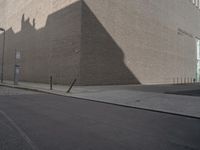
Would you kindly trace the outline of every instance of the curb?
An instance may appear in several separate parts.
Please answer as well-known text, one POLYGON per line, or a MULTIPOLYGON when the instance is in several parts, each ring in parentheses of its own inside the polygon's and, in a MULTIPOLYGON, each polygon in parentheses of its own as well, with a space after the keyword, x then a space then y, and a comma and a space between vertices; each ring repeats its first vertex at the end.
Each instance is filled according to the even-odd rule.
POLYGON ((178 115, 176 116, 191 118, 200 120, 200 116, 195 116, 183 114, 172 112, 167 111, 157 110, 146 108, 138 107, 134 106, 130 106, 121 104, 114 103, 102 101, 89 99, 77 97, 75 96, 65 94, 53 92, 54 91, 49 91, 45 90, 32 88, 28 87, 22 87, 13 85, 5 84, 0 84, 0 86, 6 87, 19 89, 31 91, 42 93, 54 95, 58 96, 67 97, 83 100, 87 101, 96 102, 100 103, 113 105, 118 106, 129 108, 133 108, 139 110, 143 110, 147 111, 160 113, 172 115, 178 115))

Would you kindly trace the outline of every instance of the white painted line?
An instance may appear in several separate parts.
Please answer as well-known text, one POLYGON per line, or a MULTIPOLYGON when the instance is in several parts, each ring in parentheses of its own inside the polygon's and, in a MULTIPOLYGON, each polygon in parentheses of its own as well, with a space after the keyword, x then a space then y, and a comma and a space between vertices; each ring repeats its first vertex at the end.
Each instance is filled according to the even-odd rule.
POLYGON ((4 112, 0 110, 0 113, 7 119, 14 129, 18 130, 17 131, 23 138, 30 146, 32 150, 39 150, 39 149, 32 141, 27 135, 14 121, 4 112))

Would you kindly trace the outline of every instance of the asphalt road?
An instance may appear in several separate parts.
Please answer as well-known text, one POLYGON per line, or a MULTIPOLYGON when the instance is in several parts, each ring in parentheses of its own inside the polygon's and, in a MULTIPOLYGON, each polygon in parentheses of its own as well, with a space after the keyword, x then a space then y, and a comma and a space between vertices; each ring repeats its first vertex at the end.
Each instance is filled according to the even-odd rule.
POLYGON ((200 120, 198 119, 174 115, 125 107, 101 103, 74 98, 50 95, 0 87, 0 150, 200 150, 200 120))

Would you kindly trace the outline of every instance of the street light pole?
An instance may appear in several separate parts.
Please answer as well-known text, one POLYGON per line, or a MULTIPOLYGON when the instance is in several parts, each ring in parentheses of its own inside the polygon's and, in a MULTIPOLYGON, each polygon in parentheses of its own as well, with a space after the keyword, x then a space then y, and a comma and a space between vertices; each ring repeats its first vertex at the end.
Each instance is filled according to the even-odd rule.
POLYGON ((3 47, 2 56, 1 69, 1 83, 3 83, 4 75, 4 58, 5 44, 5 29, 1 28, 0 27, 0 31, 3 31, 3 47))

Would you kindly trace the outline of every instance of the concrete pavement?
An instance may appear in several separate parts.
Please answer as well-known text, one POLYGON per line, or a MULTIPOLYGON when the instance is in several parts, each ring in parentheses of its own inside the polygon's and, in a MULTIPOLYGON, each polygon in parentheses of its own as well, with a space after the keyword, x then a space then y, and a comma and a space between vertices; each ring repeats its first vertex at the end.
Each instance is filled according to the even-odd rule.
POLYGON ((133 85, 111 86, 77 86, 73 87, 71 93, 66 93, 68 86, 56 85, 53 86, 53 90, 49 90, 49 84, 30 83, 26 82, 21 82, 16 86, 12 85, 13 83, 9 81, 5 81, 4 85, 12 87, 22 88, 36 90, 53 94, 65 96, 69 96, 79 98, 89 99, 91 100, 120 105, 131 107, 134 107, 159 111, 177 114, 196 117, 200 118, 200 97, 198 97, 198 94, 194 96, 180 95, 180 90, 183 93, 187 93, 187 91, 191 91, 200 92, 200 84, 188 85, 145 85, 147 86, 139 85, 133 85), (176 93, 174 94, 165 94, 167 93, 176 93), (179 95, 175 94, 178 93, 179 95))

